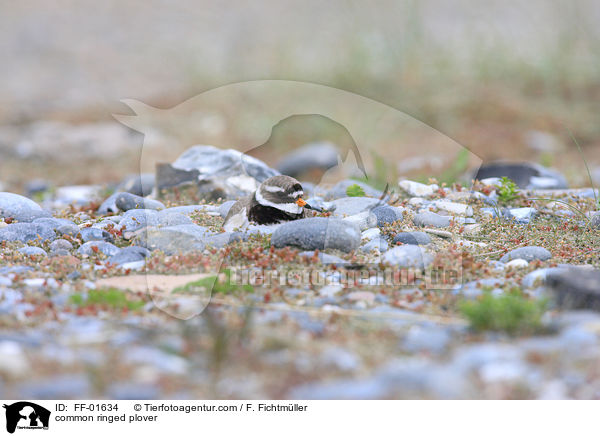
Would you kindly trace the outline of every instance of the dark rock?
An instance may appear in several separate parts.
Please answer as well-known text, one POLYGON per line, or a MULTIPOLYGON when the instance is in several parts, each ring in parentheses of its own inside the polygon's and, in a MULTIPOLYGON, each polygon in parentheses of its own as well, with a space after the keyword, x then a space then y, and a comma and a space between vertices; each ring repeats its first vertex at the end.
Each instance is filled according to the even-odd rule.
POLYGON ((600 311, 600 270, 584 270, 580 268, 567 268, 562 272, 550 274, 546 278, 546 285, 555 295, 557 304, 560 308, 567 309, 588 309, 600 311))
POLYGON ((394 237, 393 242, 395 244, 399 243, 413 245, 426 245, 431 243, 431 238, 427 233, 423 232, 403 232, 398 234, 394 237))
POLYGON ((502 177, 506 177, 512 180, 522 189, 564 189, 568 187, 566 180, 561 174, 554 170, 549 169, 535 163, 524 162, 522 163, 511 163, 497 162, 484 165, 480 167, 474 178, 480 180, 488 178, 502 177))
POLYGON ((307 250, 338 249, 342 251, 348 252, 358 248, 361 239, 361 235, 357 227, 341 219, 316 217, 297 220, 288 222, 281 225, 274 231, 271 238, 271 242, 275 247, 294 246, 307 250))
POLYGON ((277 166, 278 171, 282 174, 288 175, 297 178, 306 173, 316 170, 324 171, 337 165, 339 153, 335 145, 329 142, 314 142, 302 146, 287 155, 281 160, 277 166))

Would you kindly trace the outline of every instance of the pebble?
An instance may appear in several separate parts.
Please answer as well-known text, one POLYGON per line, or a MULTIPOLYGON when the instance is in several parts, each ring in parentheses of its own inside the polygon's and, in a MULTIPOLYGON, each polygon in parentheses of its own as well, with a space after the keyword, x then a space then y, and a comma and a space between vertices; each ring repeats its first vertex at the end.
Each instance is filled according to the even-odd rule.
POLYGON ((103 241, 112 242, 114 239, 112 235, 108 232, 102 229, 95 228, 91 227, 85 227, 80 229, 81 238, 84 242, 95 241, 103 241))
POLYGON ((173 254, 204 250, 205 245, 204 238, 210 235, 206 227, 198 226, 193 225, 180 225, 160 228, 152 227, 147 228, 135 237, 132 242, 133 245, 144 247, 152 251, 158 250, 170 255, 173 254))
POLYGON ((427 233, 423 232, 401 232, 396 235, 393 240, 393 244, 403 243, 401 244, 420 245, 426 245, 431 243, 431 239, 427 233))
POLYGON ((18 250, 19 252, 28 256, 47 256, 47 255, 46 251, 41 248, 32 246, 27 246, 23 247, 18 250))
POLYGON ((389 264, 401 267, 413 267, 423 269, 433 262, 433 256, 418 246, 414 245, 404 245, 395 247, 394 247, 387 251, 383 255, 383 261, 389 264))
POLYGON ((129 193, 125 192, 123 193, 119 193, 115 198, 115 203, 118 208, 123 211, 127 211, 133 209, 141 209, 160 210, 165 209, 165 205, 159 201, 145 198, 129 193))
POLYGON ((127 251, 123 252, 122 250, 116 254, 109 257, 106 261, 107 265, 120 265, 132 262, 144 261, 144 256, 138 253, 131 251, 127 251))
POLYGON ((24 222, 22 223, 13 223, 8 225, 0 230, 0 240, 25 242, 32 241, 50 241, 56 238, 56 235, 52 228, 47 225, 24 222))
POLYGON ((374 250, 378 251, 380 254, 388 250, 389 246, 388 242, 382 237, 377 237, 369 241, 361 246, 360 250, 366 253, 370 252, 374 250))
POLYGON ((116 255, 121 249, 108 242, 102 241, 90 241, 81 245, 77 251, 79 254, 91 256, 98 252, 106 255, 107 256, 111 256, 116 255), (97 250, 93 249, 96 248, 97 250))
POLYGON ((549 259, 553 256, 548 250, 542 247, 536 246, 528 246, 515 249, 505 254, 499 261, 506 263, 514 259, 522 259, 527 261, 538 260, 544 261, 549 259))
POLYGON ((435 193, 439 190, 439 186, 436 184, 427 185, 420 183, 412 181, 407 180, 399 181, 399 187, 405 191, 410 195, 414 197, 425 197, 430 196, 435 193))
POLYGON ((349 252, 359 247, 360 241, 360 231, 353 225, 343 220, 331 218, 314 217, 316 218, 308 218, 287 222, 279 226, 273 233, 271 239, 272 245, 278 248, 286 246, 295 246, 307 250, 311 250, 338 249, 345 252, 349 252))
POLYGON ((451 221, 449 217, 442 216, 430 211, 425 211, 417 214, 413 219, 414 225, 421 227, 426 227, 445 228, 451 226, 451 221))
POLYGON ((331 201, 331 203, 335 208, 331 215, 335 217, 341 217, 355 215, 368 210, 369 211, 382 203, 377 198, 361 197, 344 197, 346 198, 341 198, 331 201))
POLYGON ((386 224, 391 224, 402 219, 403 218, 402 214, 397 213, 396 209, 391 207, 387 205, 378 206, 370 210, 375 215, 377 219, 377 226, 382 227, 386 224))
POLYGON ((509 268, 515 268, 515 269, 528 267, 529 264, 527 260, 521 259, 515 259, 506 263, 506 267, 509 268))
POLYGON ((19 222, 30 222, 38 218, 45 217, 49 217, 50 213, 43 211, 40 205, 27 198, 17 194, 6 192, 0 192, 0 218, 11 218, 19 222))
POLYGON ((504 209, 503 214, 505 217, 514 219, 517 223, 522 224, 528 224, 537 214, 537 209, 529 207, 525 207, 521 208, 504 209))
POLYGON ((339 152, 337 148, 332 142, 320 141, 306 144, 296 149, 282 158, 277 166, 277 170, 282 174, 288 175, 296 178, 308 172, 315 170, 320 170, 324 171, 337 165, 338 161, 339 152))
POLYGON ((437 200, 432 203, 436 208, 442 211, 452 214, 457 215, 461 215, 467 217, 473 216, 473 211, 472 207, 465 204, 458 203, 444 200, 437 200))

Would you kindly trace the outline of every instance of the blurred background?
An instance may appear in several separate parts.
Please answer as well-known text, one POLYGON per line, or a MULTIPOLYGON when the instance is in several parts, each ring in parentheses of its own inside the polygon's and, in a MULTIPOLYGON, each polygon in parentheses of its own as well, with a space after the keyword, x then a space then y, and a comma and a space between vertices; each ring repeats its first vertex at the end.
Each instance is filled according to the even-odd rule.
MULTIPOLYGON (((442 0, 361 2, 357 1, 247 2, 243 1, 209 2, 151 0, 141 3, 118 1, 59 0, 51 3, 15 2, 0 7, 0 180, 5 189, 21 192, 34 177, 57 185, 116 182, 139 170, 143 135, 120 124, 111 114, 132 114, 131 109, 119 101, 128 97, 165 110, 203 92, 230 83, 260 79, 298 80, 335 87, 379 101, 423 122, 486 161, 498 159, 525 160, 560 169, 572 185, 589 185, 583 162, 569 134, 569 128, 580 143, 590 167, 600 176, 600 5, 594 0, 562 1, 558 0, 506 1, 442 0)), ((369 164, 384 160, 392 173, 417 177, 443 172, 455 165, 456 156, 420 147, 430 141, 422 137, 409 152, 390 160, 397 148, 393 141, 378 144, 369 164)), ((307 126, 290 124, 290 133, 280 132, 281 145, 318 139, 321 131, 306 136, 307 126)), ((226 128, 216 131, 214 140, 229 143, 232 148, 243 148, 241 140, 226 128)), ((244 110, 225 105, 220 115, 225 119, 244 110)), ((259 156, 272 165, 280 157, 277 152, 259 156)), ((154 141, 159 143, 164 137, 159 130, 154 141)), ((290 148, 275 146, 283 154, 290 148)))

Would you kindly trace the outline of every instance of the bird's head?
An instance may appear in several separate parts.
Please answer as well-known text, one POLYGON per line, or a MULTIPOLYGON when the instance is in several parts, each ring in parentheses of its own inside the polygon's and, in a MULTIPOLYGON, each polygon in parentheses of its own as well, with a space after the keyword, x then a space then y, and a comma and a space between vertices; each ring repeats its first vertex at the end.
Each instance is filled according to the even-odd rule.
POLYGON ((304 207, 308 207, 306 201, 302 198, 304 194, 301 184, 295 179, 291 177, 283 175, 277 175, 269 178, 263 181, 255 193, 255 200, 263 206, 272 207, 290 214, 298 214, 302 213, 304 207))

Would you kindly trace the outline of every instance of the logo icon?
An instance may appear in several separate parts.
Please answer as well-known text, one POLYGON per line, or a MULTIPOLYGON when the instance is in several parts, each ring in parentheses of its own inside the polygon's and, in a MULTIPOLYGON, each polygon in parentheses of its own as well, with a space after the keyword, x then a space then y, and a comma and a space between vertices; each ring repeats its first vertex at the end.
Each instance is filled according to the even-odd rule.
POLYGON ((6 410, 6 428, 9 433, 14 433, 16 429, 48 429, 51 412, 43 407, 31 402, 21 401, 8 405, 2 405, 6 410))

